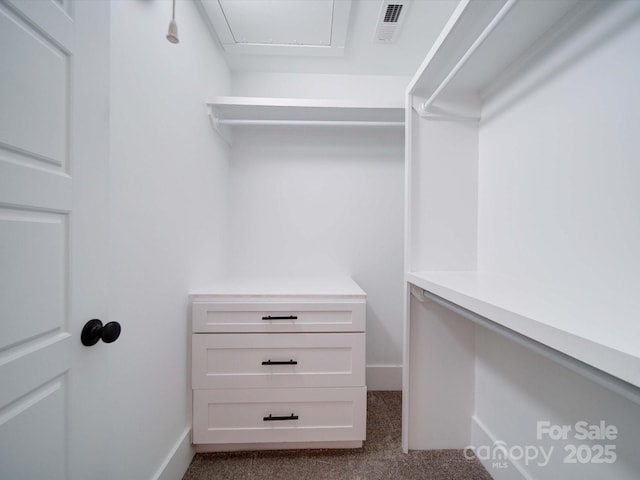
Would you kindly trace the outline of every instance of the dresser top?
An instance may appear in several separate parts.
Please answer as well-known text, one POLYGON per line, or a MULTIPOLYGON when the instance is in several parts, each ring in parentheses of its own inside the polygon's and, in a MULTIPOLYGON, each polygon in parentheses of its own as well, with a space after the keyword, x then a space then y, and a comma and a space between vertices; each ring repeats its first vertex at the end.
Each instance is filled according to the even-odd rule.
POLYGON ((367 294, 349 277, 343 275, 336 277, 311 277, 235 278, 224 279, 211 284, 206 287, 195 290, 190 293, 191 301, 221 300, 230 297, 299 297, 328 298, 365 299, 367 294))

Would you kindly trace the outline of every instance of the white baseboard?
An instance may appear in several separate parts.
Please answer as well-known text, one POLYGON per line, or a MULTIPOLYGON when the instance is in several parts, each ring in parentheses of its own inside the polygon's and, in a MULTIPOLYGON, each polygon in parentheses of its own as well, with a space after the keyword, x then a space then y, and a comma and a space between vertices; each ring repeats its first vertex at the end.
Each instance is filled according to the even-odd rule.
POLYGON ((191 427, 188 427, 178 438, 173 447, 156 473, 151 480, 180 480, 188 468, 195 454, 195 450, 191 444, 191 427))
POLYGON ((367 365, 366 370, 366 385, 368 391, 402 391, 402 365, 367 365))
MULTIPOLYGON (((505 460, 492 458, 482 458, 482 455, 477 457, 494 480, 532 480, 532 478, 526 471, 524 467, 517 462, 510 459, 505 460)), ((472 417, 471 438, 471 445, 477 449, 480 447, 488 447, 492 454, 495 450, 494 446, 498 440, 480 420, 475 415, 472 417)))

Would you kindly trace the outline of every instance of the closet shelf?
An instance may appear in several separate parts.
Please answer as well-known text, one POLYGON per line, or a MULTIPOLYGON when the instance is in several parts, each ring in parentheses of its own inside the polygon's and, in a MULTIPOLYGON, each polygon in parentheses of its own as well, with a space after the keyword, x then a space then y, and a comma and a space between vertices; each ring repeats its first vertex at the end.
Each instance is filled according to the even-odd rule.
POLYGON ((207 104, 209 116, 213 127, 230 144, 232 127, 251 126, 326 126, 349 127, 404 127, 404 105, 399 102, 378 102, 374 103, 343 100, 242 97, 225 96, 212 98, 207 104))
MULTIPOLYGON (((407 273, 408 282, 443 299, 555 350, 596 368, 636 387, 640 387, 640 325, 636 321, 639 305, 634 300, 615 301, 609 297, 604 301, 591 301, 590 297, 571 298, 541 287, 525 280, 474 271, 430 272, 421 271, 407 273)), ((593 297, 597 298, 599 292, 593 292, 593 297)))
POLYGON ((465 119, 477 119, 484 99, 500 89, 502 83, 511 83, 521 69, 529 65, 561 40, 565 34, 587 19, 590 12, 594 12, 605 3, 600 0, 560 0, 549 2, 525 0, 511 0, 483 1, 465 0, 459 4, 409 85, 408 90, 418 97, 413 103, 414 110, 423 117, 446 116, 465 119))

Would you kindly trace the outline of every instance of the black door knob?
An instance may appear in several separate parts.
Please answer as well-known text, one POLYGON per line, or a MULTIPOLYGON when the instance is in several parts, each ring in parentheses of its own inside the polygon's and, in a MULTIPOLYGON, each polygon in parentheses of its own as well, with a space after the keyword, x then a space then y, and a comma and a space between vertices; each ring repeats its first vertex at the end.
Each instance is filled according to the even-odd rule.
POLYGON ((83 328, 81 335, 81 341, 84 346, 93 346, 100 340, 106 343, 113 343, 119 336, 122 328, 118 322, 109 322, 105 325, 98 319, 93 319, 88 321, 83 328))

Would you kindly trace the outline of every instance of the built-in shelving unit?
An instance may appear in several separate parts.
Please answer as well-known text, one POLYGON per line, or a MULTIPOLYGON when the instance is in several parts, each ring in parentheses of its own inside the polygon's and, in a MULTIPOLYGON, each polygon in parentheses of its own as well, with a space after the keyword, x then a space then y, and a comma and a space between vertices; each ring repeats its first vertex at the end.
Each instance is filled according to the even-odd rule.
POLYGON ((346 100, 248 97, 238 97, 227 96, 213 98, 206 103, 213 128, 229 143, 231 143, 231 132, 233 127, 254 126, 293 126, 308 127, 327 126, 373 128, 400 128, 404 126, 404 105, 399 103, 381 102, 375 104, 346 100))
MULTIPOLYGON (((551 253, 566 248, 564 235, 584 239, 583 251, 604 252, 607 248, 587 230, 580 232, 580 221, 567 217, 572 224, 564 232, 562 223, 544 237, 539 231, 550 228, 554 205, 544 200, 545 191, 539 191, 540 207, 537 211, 535 193, 504 187, 511 197, 496 195, 490 190, 518 180, 519 157, 500 163, 510 171, 500 173, 491 156, 500 149, 495 119, 545 86, 547 81, 576 61, 592 54, 598 45, 627 28, 640 13, 639 3, 577 0, 546 2, 521 0, 493 1, 461 1, 409 86, 407 119, 406 258, 407 303, 404 386, 404 448, 461 448, 467 434, 464 419, 473 415, 473 390, 454 378, 456 369, 474 375, 474 326, 462 327, 450 338, 451 350, 469 351, 468 357, 440 359, 425 353, 421 343, 428 336, 428 326, 437 324, 430 312, 418 319, 416 299, 426 305, 434 298, 506 330, 586 367, 591 374, 603 376, 606 384, 617 384, 636 401, 640 398, 640 327, 637 322, 638 300, 627 294, 635 289, 629 284, 623 290, 604 284, 602 290, 586 289, 585 285, 598 283, 597 275, 588 280, 578 272, 567 272, 551 253), (428 420, 432 433, 415 434, 416 402, 443 408, 451 418, 461 418, 458 434, 449 444, 439 446, 434 438, 441 435, 435 415, 428 420), (509 225, 506 219, 521 205, 523 215, 541 213, 525 225, 545 241, 536 249, 534 240, 515 249, 491 243, 503 233, 508 238, 521 225, 509 225), (416 374, 416 358, 436 364, 448 363, 449 377, 416 374), (450 408, 444 392, 453 390, 471 398, 463 406, 455 400, 450 408), (487 234, 498 225, 506 230, 487 234)), ((602 236, 611 241, 607 255, 615 256, 616 241, 625 236, 635 239, 640 233, 639 222, 623 206, 615 233, 602 236)), ((573 161, 562 149, 571 144, 573 132, 567 130, 556 151, 554 141, 540 137, 540 143, 550 143, 545 154, 557 156, 556 165, 573 161)), ((635 147, 632 142, 610 157, 611 168, 629 169, 628 157, 635 147)), ((566 190, 577 184, 575 177, 558 167, 556 186, 566 183, 566 190)), ((557 210, 569 208, 568 196, 557 193, 557 210)), ((519 152, 504 128, 504 150, 519 152)), ((620 273, 625 278, 639 261, 636 251, 629 259, 628 271, 620 273)), ((604 189, 592 193, 606 202, 613 202, 604 189)), ((587 162, 585 168, 599 168, 596 153, 587 162)), ((591 140, 576 133, 575 143, 591 140)), ((548 123, 554 122, 554 110, 548 110, 548 123)), ((527 144, 527 133, 522 134, 523 150, 527 144)), ((564 109, 561 99, 554 108, 564 109)), ((588 216, 588 210, 572 214, 588 216)))

